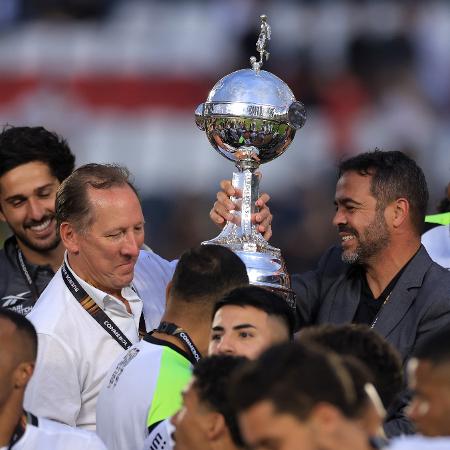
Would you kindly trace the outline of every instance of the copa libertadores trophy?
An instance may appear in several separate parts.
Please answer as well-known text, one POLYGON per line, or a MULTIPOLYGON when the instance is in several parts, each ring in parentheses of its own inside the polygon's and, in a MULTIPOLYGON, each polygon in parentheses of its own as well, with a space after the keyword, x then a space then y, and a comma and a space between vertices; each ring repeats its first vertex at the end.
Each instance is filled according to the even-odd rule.
POLYGON ((264 59, 268 59, 267 45, 271 37, 271 31, 266 15, 261 15, 261 29, 256 46, 259 56, 259 62, 255 56, 250 58, 251 68, 236 71, 220 79, 209 93, 206 102, 198 106, 195 113, 196 125, 204 131, 213 147, 224 157, 234 162, 237 169, 233 174, 232 184, 242 192, 242 198, 233 200, 240 203, 240 211, 236 210, 232 213, 240 217, 240 226, 228 221, 219 236, 202 244, 222 245, 229 248, 239 255, 246 265, 251 284, 258 285, 280 292, 290 301, 295 301, 290 286, 290 278, 279 249, 270 245, 262 236, 251 221, 251 215, 257 211, 255 203, 259 196, 259 177, 256 171, 261 164, 271 161, 284 153, 294 138, 296 131, 304 125, 306 118, 306 112, 302 103, 297 101, 287 84, 271 73, 261 69, 264 59))

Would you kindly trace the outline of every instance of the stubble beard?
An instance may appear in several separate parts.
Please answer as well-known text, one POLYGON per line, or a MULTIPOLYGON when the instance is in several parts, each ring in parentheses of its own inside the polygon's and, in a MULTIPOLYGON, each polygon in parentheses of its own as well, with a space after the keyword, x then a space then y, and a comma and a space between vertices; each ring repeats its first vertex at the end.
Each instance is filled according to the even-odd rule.
POLYGON ((364 265, 371 259, 378 254, 390 244, 390 237, 386 222, 382 210, 377 210, 375 218, 367 227, 362 234, 362 239, 353 229, 352 231, 358 241, 358 245, 356 249, 352 251, 351 250, 343 251, 341 257, 343 262, 350 264, 357 264, 364 265))

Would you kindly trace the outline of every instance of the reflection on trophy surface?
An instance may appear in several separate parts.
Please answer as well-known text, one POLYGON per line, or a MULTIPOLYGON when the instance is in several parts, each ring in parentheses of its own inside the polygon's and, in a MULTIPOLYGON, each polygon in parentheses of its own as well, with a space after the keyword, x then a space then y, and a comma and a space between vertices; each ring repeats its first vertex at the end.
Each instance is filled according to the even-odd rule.
POLYGON ((271 37, 271 31, 266 15, 261 15, 261 30, 256 46, 260 59, 252 56, 250 60, 252 68, 239 70, 230 74, 219 80, 209 93, 207 101, 199 106, 195 113, 197 127, 205 132, 213 148, 226 158, 234 162, 237 169, 233 174, 233 186, 242 192, 242 199, 231 199, 240 204, 240 211, 234 211, 235 215, 240 216, 240 225, 228 222, 217 238, 203 243, 222 245, 234 250, 245 263, 251 283, 279 291, 284 294, 289 301, 294 302, 294 297, 290 287, 290 280, 280 250, 268 244, 251 222, 251 215, 258 211, 255 204, 259 196, 259 177, 255 172, 261 164, 269 162, 284 153, 294 138, 296 131, 304 125, 306 118, 306 112, 303 104, 297 101, 289 87, 280 79, 271 73, 261 69, 264 59, 268 59, 269 53, 266 48, 271 37))

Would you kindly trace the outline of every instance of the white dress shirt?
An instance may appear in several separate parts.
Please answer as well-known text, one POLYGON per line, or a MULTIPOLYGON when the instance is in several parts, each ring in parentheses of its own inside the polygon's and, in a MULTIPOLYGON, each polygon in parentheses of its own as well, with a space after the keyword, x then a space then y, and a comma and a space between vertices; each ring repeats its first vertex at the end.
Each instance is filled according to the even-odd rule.
MULTIPOLYGON (((69 425, 95 430, 96 424, 96 401, 103 379, 112 363, 124 350, 122 346, 106 332, 76 300, 65 284, 60 269, 55 275, 36 303, 28 317, 36 328, 38 335, 38 354, 35 372, 27 388, 25 398, 25 408, 35 415, 50 418, 69 425)), ((136 267, 133 282, 136 292, 130 287, 122 288, 122 295, 129 303, 132 313, 128 313, 123 302, 93 287, 82 280, 71 270, 78 282, 121 330, 132 343, 138 342, 139 319, 143 307, 147 330, 151 330, 158 325, 165 306, 165 291, 167 283, 172 278, 175 262, 170 263, 153 253, 141 251, 136 267)))

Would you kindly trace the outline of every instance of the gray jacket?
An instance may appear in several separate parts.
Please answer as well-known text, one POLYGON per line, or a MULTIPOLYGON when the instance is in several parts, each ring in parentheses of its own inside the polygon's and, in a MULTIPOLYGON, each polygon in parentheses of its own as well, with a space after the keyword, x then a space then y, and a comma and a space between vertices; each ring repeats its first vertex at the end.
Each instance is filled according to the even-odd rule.
MULTIPOLYGON (((418 345, 431 334, 443 327, 450 325, 450 272, 432 261, 424 247, 422 246, 401 274, 390 295, 389 301, 380 309, 374 328, 400 352, 404 364, 418 345)), ((292 276, 292 284, 297 296, 297 313, 300 327, 315 324, 329 323, 340 324, 352 322, 360 300, 361 288, 361 271, 341 261, 341 249, 333 246, 322 257, 316 270, 292 276)), ((405 433, 409 434, 415 431, 413 426, 404 413, 404 407, 409 403, 410 394, 406 389, 394 404, 390 406, 384 426, 386 435, 390 437, 405 433)))
MULTIPOLYGON (((400 353, 404 362, 410 357, 414 348, 430 334, 445 326, 450 325, 450 272, 432 261, 424 247, 422 246, 402 273, 391 293, 389 301, 380 310, 374 329, 387 339, 400 353)), ((351 265, 341 262, 341 248, 332 246, 322 257, 316 270, 292 276, 292 284, 297 296, 297 309, 300 326, 325 323, 339 324, 352 322, 359 303, 361 291, 361 274, 351 265)))
POLYGON ((0 307, 5 307, 14 310, 19 313, 25 315, 29 313, 33 307, 37 299, 54 275, 54 273, 50 266, 40 266, 29 263, 25 260, 26 267, 34 286, 30 286, 21 270, 18 260, 16 237, 12 236, 5 241, 3 250, 0 250, 0 307))

